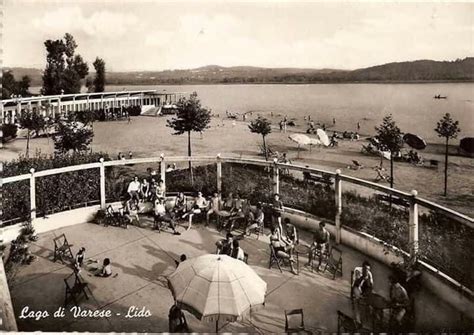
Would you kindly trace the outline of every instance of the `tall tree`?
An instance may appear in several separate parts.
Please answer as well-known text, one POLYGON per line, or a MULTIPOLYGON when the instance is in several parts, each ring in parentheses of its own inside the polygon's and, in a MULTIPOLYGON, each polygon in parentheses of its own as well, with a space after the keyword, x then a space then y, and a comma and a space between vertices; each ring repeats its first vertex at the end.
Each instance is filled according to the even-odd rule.
POLYGON ((95 77, 93 82, 94 92, 103 92, 105 88, 105 83, 106 79, 105 74, 105 62, 102 58, 97 57, 93 64, 93 65, 95 69, 95 77))
POLYGON ((375 128, 377 133, 375 137, 378 141, 378 149, 382 151, 390 151, 390 187, 394 188, 393 187, 394 179, 393 175, 393 171, 394 157, 398 155, 404 144, 401 131, 393 119, 391 114, 384 117, 381 125, 375 128))
POLYGON ((19 121, 20 127, 27 130, 27 135, 26 152, 24 156, 29 157, 29 149, 30 139, 33 132, 35 132, 37 136, 40 131, 45 129, 46 123, 44 119, 40 113, 35 111, 27 110, 21 113, 19 117, 19 121))
POLYGON ((459 127, 459 122, 452 119, 450 113, 446 113, 437 123, 437 127, 434 129, 438 134, 439 137, 445 137, 445 154, 444 187, 444 196, 447 196, 448 171, 449 139, 455 139, 461 130, 459 127))
MULTIPOLYGON (((181 135, 187 132, 188 138, 188 155, 190 158, 192 154, 191 145, 191 132, 201 132, 208 128, 210 123, 211 115, 209 110, 201 106, 201 103, 196 92, 193 92, 188 99, 182 97, 177 104, 177 113, 172 119, 167 121, 167 126, 173 128, 175 132, 173 135, 181 135)), ((192 166, 189 160, 189 166, 191 181, 193 181, 192 166)))
POLYGON ((66 33, 63 39, 59 40, 48 40, 44 43, 46 47, 47 55, 47 64, 43 76, 43 83, 42 94, 51 95, 63 93, 67 94, 74 93, 79 93, 81 88, 81 80, 87 76, 88 72, 88 66, 81 56, 75 54, 77 44, 71 34, 66 33))
POLYGON ((248 127, 252 133, 256 133, 262 135, 263 143, 263 147, 265 158, 267 161, 268 159, 268 152, 266 144, 266 136, 271 133, 271 122, 269 122, 266 118, 258 117, 256 120, 252 121, 248 127))

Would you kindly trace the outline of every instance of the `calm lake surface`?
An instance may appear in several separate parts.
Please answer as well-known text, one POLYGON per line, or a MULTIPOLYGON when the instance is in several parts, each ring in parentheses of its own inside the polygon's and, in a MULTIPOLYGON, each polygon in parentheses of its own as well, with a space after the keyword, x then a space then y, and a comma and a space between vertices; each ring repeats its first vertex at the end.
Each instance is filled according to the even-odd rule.
POLYGON ((357 122, 360 122, 362 134, 373 134, 375 126, 379 124, 384 116, 391 113, 402 131, 418 134, 430 142, 443 142, 434 131, 437 122, 447 111, 460 122, 461 134, 453 143, 466 136, 474 136, 474 83, 442 83, 438 84, 323 84, 301 85, 214 85, 146 86, 108 86, 107 91, 119 91, 123 89, 154 89, 188 93, 197 92, 203 105, 211 108, 214 113, 225 115, 225 111, 241 113, 251 111, 270 116, 270 113, 286 115, 290 118, 296 118, 296 124, 304 124, 303 117, 309 115, 315 120, 330 126, 335 117, 337 130, 356 130, 357 122), (449 97, 446 99, 432 99, 437 94, 449 97))

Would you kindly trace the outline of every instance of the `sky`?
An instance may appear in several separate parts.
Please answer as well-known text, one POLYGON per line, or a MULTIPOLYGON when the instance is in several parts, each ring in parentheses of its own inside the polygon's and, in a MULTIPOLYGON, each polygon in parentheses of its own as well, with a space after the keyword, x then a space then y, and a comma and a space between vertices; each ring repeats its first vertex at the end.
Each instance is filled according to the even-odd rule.
POLYGON ((474 56, 474 3, 430 2, 413 3, 407 2, 297 2, 275 1, 230 2, 188 1, 100 1, 4 0, 2 45, 4 66, 44 67, 46 54, 43 42, 48 39, 60 39, 67 31, 74 36, 78 45, 77 53, 81 54, 90 65, 97 55, 105 60, 109 71, 185 69, 208 65, 317 68, 354 69, 386 63, 421 59, 450 60, 474 56))

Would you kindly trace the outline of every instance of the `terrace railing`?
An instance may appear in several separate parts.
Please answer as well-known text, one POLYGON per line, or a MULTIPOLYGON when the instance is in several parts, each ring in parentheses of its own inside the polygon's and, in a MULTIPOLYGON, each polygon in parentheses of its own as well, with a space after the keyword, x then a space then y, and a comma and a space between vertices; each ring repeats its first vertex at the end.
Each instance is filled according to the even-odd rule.
POLYGON ((191 162, 216 164, 216 190, 222 192, 222 186, 223 174, 222 163, 228 163, 240 165, 265 167, 271 174, 269 190, 273 193, 280 193, 281 171, 291 171, 315 174, 334 180, 334 187, 330 189, 334 194, 334 201, 335 211, 334 220, 337 244, 341 242, 341 218, 343 211, 343 185, 349 185, 367 188, 373 192, 380 192, 389 197, 400 199, 406 203, 408 208, 408 235, 406 239, 408 243, 408 250, 403 250, 409 254, 409 260, 413 262, 419 259, 420 252, 419 235, 419 207, 438 213, 470 229, 474 229, 474 219, 468 216, 425 199, 419 198, 416 190, 408 193, 372 182, 342 174, 340 170, 330 171, 306 167, 293 164, 285 164, 275 161, 267 161, 251 158, 215 156, 196 156, 192 157, 180 156, 167 157, 163 154, 157 157, 138 158, 123 160, 104 161, 102 157, 99 162, 40 171, 30 170, 30 174, 26 174, 3 178, 3 184, 7 184, 29 180, 29 203, 31 214, 31 219, 35 220, 37 215, 36 178, 89 169, 99 169, 100 177, 100 199, 91 199, 91 201, 99 201, 101 208, 106 209, 106 168, 127 165, 159 163, 160 167, 160 177, 166 183, 166 167, 168 163, 191 162))

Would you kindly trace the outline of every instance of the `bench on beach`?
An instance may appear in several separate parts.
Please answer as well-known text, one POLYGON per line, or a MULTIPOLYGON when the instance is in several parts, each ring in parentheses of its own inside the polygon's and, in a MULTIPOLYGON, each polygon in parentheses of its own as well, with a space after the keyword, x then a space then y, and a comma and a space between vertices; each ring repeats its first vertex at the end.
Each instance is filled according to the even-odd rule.
POLYGON ((313 174, 308 172, 303 172, 304 182, 308 183, 315 182, 324 184, 329 185, 333 185, 334 182, 333 181, 330 176, 320 175, 313 174))

